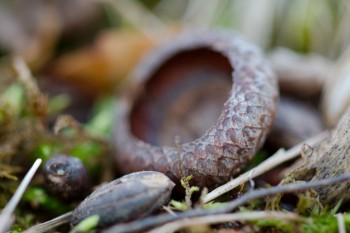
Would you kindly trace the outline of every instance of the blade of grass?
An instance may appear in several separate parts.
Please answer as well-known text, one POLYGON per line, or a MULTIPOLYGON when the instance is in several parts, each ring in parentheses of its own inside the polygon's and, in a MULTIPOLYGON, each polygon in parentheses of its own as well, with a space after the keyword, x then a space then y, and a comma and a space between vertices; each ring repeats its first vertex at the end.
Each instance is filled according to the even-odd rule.
POLYGON ((6 232, 12 224, 13 220, 14 220, 13 216, 12 216, 15 209, 33 177, 40 165, 42 161, 41 159, 37 159, 34 163, 30 170, 29 170, 21 183, 15 193, 2 211, 0 217, 0 223, 2 223, 0 226, 0 233, 6 232))

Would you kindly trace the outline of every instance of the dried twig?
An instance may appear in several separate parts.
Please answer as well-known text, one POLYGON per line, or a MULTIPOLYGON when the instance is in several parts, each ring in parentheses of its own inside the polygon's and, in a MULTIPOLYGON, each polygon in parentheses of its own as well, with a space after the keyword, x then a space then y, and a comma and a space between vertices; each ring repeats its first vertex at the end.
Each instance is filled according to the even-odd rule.
POLYGON ((177 214, 168 206, 163 206, 163 209, 170 214, 176 216, 177 214))
POLYGON ((27 87, 27 90, 29 90, 31 95, 39 95, 41 94, 37 84, 33 78, 32 79, 32 74, 29 68, 25 62, 21 57, 15 57, 13 61, 13 65, 18 75, 18 79, 27 87))
POLYGON ((339 176, 326 179, 319 180, 315 180, 308 182, 300 182, 284 185, 274 187, 270 188, 262 189, 252 191, 220 207, 213 209, 197 209, 189 210, 185 212, 179 213, 175 216, 167 214, 160 215, 155 217, 150 217, 124 224, 119 224, 112 227, 104 231, 104 233, 116 233, 121 232, 125 233, 139 231, 143 231, 150 228, 173 221, 186 218, 190 218, 210 215, 214 215, 221 214, 229 212, 246 203, 254 199, 261 198, 267 196, 283 193, 304 190, 333 184, 345 181, 350 179, 350 173, 346 173, 339 176))
POLYGON ((319 142, 323 140, 328 133, 327 131, 324 132, 309 139, 304 142, 300 143, 297 145, 286 151, 283 149, 278 150, 276 153, 254 168, 253 169, 242 174, 236 178, 208 193, 204 200, 205 203, 209 202, 222 195, 223 194, 228 192, 235 188, 241 184, 249 180, 249 178, 254 178, 272 169, 285 162, 295 158, 299 156, 301 150, 304 144, 306 144, 312 147, 319 143, 319 142))
POLYGON ((336 215, 338 227, 338 233, 344 233, 348 232, 346 230, 345 222, 343 214, 338 214, 336 215))
POLYGON ((71 115, 62 115, 58 117, 54 125, 53 130, 54 133, 57 134, 63 129, 66 128, 70 128, 74 129, 78 131, 79 135, 84 135, 83 131, 84 131, 82 127, 79 122, 74 119, 71 115))
POLYGON ((48 100, 46 96, 41 93, 37 83, 35 79, 33 77, 31 72, 29 68, 25 62, 21 57, 14 57, 13 62, 13 66, 15 69, 18 75, 17 75, 20 82, 23 83, 29 98, 29 102, 33 110, 38 118, 40 118, 42 123, 45 123, 47 114, 47 110, 48 100))
POLYGON ((31 180, 36 172, 42 161, 41 159, 37 159, 34 163, 30 170, 29 170, 21 183, 15 193, 2 211, 0 217, 0 233, 6 232, 11 226, 14 219, 13 214, 14 211, 25 191, 31 180))
POLYGON ((46 232, 55 228, 56 227, 69 222, 72 216, 72 211, 70 211, 51 220, 40 224, 38 224, 30 228, 23 232, 24 233, 41 233, 46 232))
POLYGON ((147 233, 171 233, 179 230, 183 228, 192 226, 196 225, 207 224, 214 224, 223 223, 231 221, 238 221, 257 220, 262 219, 285 220, 297 222, 306 222, 310 220, 300 216, 294 213, 289 213, 278 211, 254 211, 250 212, 229 214, 225 214, 215 215, 215 217, 211 216, 206 216, 188 219, 183 219, 166 224, 160 227, 153 229, 147 233))

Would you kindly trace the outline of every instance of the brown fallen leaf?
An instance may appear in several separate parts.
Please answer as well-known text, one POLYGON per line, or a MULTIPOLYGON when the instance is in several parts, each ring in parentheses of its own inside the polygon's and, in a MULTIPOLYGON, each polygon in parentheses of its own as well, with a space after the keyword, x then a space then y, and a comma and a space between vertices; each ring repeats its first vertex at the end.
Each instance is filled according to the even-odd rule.
POLYGON ((99 34, 93 46, 80 49, 64 55, 55 60, 50 67, 49 73, 61 80, 82 86, 90 91, 99 93, 110 90, 122 79, 128 76, 129 72, 133 69, 141 57, 152 48, 163 41, 170 36, 174 34, 172 31, 166 32, 156 37, 156 40, 152 40, 140 32, 129 30, 123 30, 119 31, 104 31, 99 34))

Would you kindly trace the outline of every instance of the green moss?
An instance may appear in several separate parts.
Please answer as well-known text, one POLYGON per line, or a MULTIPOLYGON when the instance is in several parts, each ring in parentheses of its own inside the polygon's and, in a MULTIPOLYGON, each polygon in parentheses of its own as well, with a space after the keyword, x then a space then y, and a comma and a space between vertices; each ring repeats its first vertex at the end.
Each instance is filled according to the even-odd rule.
POLYGON ((67 212, 72 209, 70 206, 61 201, 56 198, 53 197, 46 192, 46 190, 40 187, 29 187, 24 194, 22 199, 22 203, 26 203, 33 207, 47 211, 49 213, 54 216, 67 212))
POLYGON ((101 143, 92 141, 86 141, 84 142, 78 143, 73 146, 69 153, 72 156, 80 158, 85 166, 86 166, 91 176, 94 177, 98 176, 101 172, 102 167, 102 161, 104 157, 105 149, 106 149, 101 143))

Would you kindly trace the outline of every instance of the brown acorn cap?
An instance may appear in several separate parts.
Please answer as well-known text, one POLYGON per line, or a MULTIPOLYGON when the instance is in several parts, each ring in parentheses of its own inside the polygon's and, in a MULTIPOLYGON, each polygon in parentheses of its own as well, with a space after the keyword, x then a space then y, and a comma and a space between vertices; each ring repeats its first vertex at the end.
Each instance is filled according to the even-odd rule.
POLYGON ((251 159, 264 142, 275 114, 278 95, 275 75, 265 61, 259 49, 244 40, 235 33, 219 30, 200 30, 185 33, 163 45, 144 58, 130 79, 131 87, 120 97, 118 106, 114 132, 116 151, 115 160, 121 172, 126 173, 144 170, 153 170, 162 172, 176 182, 183 176, 193 175, 193 184, 210 188, 225 182, 240 171, 251 159), (203 113, 193 113, 193 109, 202 101, 206 101, 204 97, 222 96, 222 91, 227 97, 221 104, 220 110, 214 112, 215 119, 211 121, 212 117, 197 130, 201 134, 186 138, 185 142, 181 144, 170 146, 172 140, 166 140, 165 146, 161 138, 173 137, 172 130, 167 130, 170 126, 163 122, 176 122, 170 127, 187 129, 213 112, 213 108, 206 109, 203 113), (182 112, 186 112, 176 121, 169 121, 169 117, 174 117, 172 110, 174 105, 186 108, 182 112), (204 94, 208 87, 215 86, 220 78, 219 86, 229 88, 226 92, 222 89, 204 94), (183 101, 178 101, 191 93, 201 96, 199 102, 192 96, 183 101), (188 125, 185 118, 189 116, 194 116, 188 125), (188 102, 193 103, 190 107, 184 107, 188 102))

